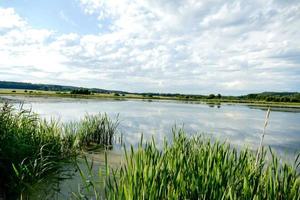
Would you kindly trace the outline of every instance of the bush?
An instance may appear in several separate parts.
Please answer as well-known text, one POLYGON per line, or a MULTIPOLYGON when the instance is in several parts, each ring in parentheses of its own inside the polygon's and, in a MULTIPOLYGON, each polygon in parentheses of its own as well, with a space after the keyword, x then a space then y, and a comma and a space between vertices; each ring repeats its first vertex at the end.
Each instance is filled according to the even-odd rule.
POLYGON ((72 90, 71 93, 72 94, 77 94, 88 95, 92 94, 90 93, 92 92, 87 89, 80 89, 76 90, 72 90))
POLYGON ((208 97, 208 99, 214 99, 215 97, 215 95, 214 94, 210 94, 208 97))

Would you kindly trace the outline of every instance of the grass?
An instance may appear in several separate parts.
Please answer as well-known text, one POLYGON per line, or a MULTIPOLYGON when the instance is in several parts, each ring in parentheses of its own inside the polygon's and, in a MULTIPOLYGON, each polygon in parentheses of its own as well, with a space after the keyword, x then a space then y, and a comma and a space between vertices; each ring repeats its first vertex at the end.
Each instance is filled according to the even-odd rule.
POLYGON ((45 121, 40 120, 38 116, 28 111, 22 110, 19 112, 14 112, 12 106, 6 104, 1 108, 0 115, 0 141, 1 145, 0 150, 0 156, 1 177, 1 181, 7 192, 7 196, 14 198, 20 194, 20 198, 25 198, 26 194, 29 193, 37 187, 49 176, 59 174, 61 164, 66 162, 70 156, 60 141, 61 141, 58 124, 53 122, 49 123, 45 121))
POLYGON ((155 96, 144 96, 140 94, 125 94, 125 96, 117 96, 113 93, 109 94, 96 93, 92 95, 71 94, 68 92, 43 91, 41 90, 29 90, 27 91, 19 89, 15 90, 9 89, 0 89, 0 94, 7 95, 21 96, 40 97, 49 97, 72 98, 77 98, 100 99, 129 99, 152 100, 171 100, 185 102, 203 103, 212 104, 228 103, 229 104, 241 104, 266 107, 266 106, 277 107, 298 108, 300 107, 300 103, 290 102, 270 102, 266 101, 248 100, 223 99, 195 99, 191 98, 187 99, 182 97, 155 96))
POLYGON ((38 190, 53 190, 57 189, 57 183, 61 180, 69 177, 71 168, 65 166, 75 164, 76 158, 82 149, 86 149, 92 146, 107 146, 111 147, 113 142, 113 137, 115 133, 117 124, 109 119, 106 115, 101 115, 87 116, 78 123, 66 124, 62 124, 55 120, 47 121, 40 119, 38 115, 24 109, 16 110, 9 104, 4 104, 0 109, 0 189, 4 190, 8 199, 29 199, 30 195, 38 190))
MULTIPOLYGON (((266 150, 263 150, 257 165, 255 153, 246 149, 239 152, 233 147, 226 143, 212 142, 209 139, 197 136, 188 139, 183 130, 174 131, 173 144, 168 144, 165 142, 163 150, 158 149, 154 141, 144 144, 142 140, 137 150, 125 151, 125 163, 117 169, 112 169, 106 164, 106 174, 100 173, 99 180, 105 177, 105 198, 110 199, 221 199, 288 199, 295 200, 299 199, 300 195, 299 154, 296 159, 294 166, 282 163, 269 148, 271 155, 269 161, 266 156, 266 150)), ((95 181, 95 174, 90 173, 87 175, 83 173, 84 188, 89 188, 89 192, 81 192, 73 196, 79 199, 99 199, 103 198, 101 181, 95 181)))
MULTIPOLYGON (((174 130, 172 143, 165 142, 162 149, 157 147, 155 141, 144 143, 143 138, 135 151, 132 146, 129 151, 124 147, 125 162, 116 168, 108 165, 107 156, 104 169, 99 169, 98 175, 93 173, 93 165, 86 160, 87 172, 78 167, 79 172, 83 180, 83 186, 78 192, 74 191, 74 199, 100 199, 104 198, 111 199, 287 199, 298 200, 300 196, 300 153, 295 160, 294 165, 284 163, 269 149, 271 156, 267 157, 267 151, 262 148, 258 150, 259 154, 247 149, 239 151, 226 143, 214 142, 202 136, 187 137, 183 130, 174 130)), ((101 115, 87 116, 80 121, 63 124, 55 120, 47 121, 40 119, 38 115, 26 110, 15 110, 10 104, 4 104, 0 109, 0 189, 5 188, 7 199, 30 199, 35 191, 42 191, 46 193, 59 187, 59 181, 70 176, 71 171, 77 162, 77 157, 84 151, 100 147, 110 148, 113 144, 118 122, 110 120, 107 115, 101 115)))
POLYGON ((82 146, 89 146, 92 144, 94 144, 108 147, 112 147, 114 134, 118 125, 118 120, 117 122, 113 122, 105 113, 104 115, 100 115, 94 116, 86 115, 85 117, 78 125, 79 128, 77 133, 76 134, 78 137, 79 145, 82 146))

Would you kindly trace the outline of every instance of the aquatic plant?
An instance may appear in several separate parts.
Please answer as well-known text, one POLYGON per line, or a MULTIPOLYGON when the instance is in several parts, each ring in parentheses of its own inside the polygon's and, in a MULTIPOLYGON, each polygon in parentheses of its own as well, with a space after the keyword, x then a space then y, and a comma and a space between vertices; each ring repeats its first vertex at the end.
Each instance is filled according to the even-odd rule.
POLYGON ((56 174, 60 174, 62 162, 63 163, 69 162, 73 154, 70 151, 67 155, 64 147, 61 142, 60 129, 59 124, 53 121, 49 122, 42 120, 35 114, 29 111, 24 110, 16 111, 10 104, 4 104, 0 109, 0 171, 1 169, 0 181, 7 192, 7 196, 13 199, 18 195, 24 199, 32 190, 42 185, 43 180, 49 180, 48 177, 59 178, 56 174))
POLYGON ((11 105, 5 103, 0 109, 0 190, 5 190, 8 197, 14 199, 18 197, 22 199, 29 198, 30 194, 37 190, 53 190, 57 189, 57 183, 62 179, 69 177, 71 168, 65 166, 71 164, 75 164, 77 155, 86 146, 94 143, 101 146, 112 145, 113 139, 116 129, 117 123, 114 123, 105 115, 86 116, 83 120, 77 123, 63 124, 58 121, 54 120, 47 121, 42 119, 37 115, 28 110, 23 109, 17 110, 11 105))
MULTIPOLYGON (((158 149, 154 141, 144 144, 141 142, 137 150, 132 149, 127 151, 125 147, 125 162, 119 169, 111 169, 106 161, 106 173, 100 174, 100 179, 105 177, 105 197, 108 199, 271 199, 299 199, 300 194, 299 155, 297 158, 294 166, 282 163, 274 154, 270 148, 272 161, 267 161, 266 156, 267 150, 262 150, 260 158, 256 165, 256 156, 254 152, 246 149, 240 151, 226 143, 214 142, 202 136, 197 136, 188 138, 182 129, 174 132, 173 142, 169 145, 166 141, 162 150, 158 149)), ((101 181, 95 182, 95 177, 90 174, 84 178, 85 188, 89 188, 92 193, 85 192, 81 191, 80 195, 75 195, 76 198, 88 198, 101 199, 101 181)))
POLYGON ((82 120, 77 123, 73 124, 73 126, 77 127, 77 130, 75 134, 77 138, 79 147, 89 147, 92 145, 99 145, 103 147, 112 147, 113 143, 114 135, 115 135, 118 124, 118 120, 114 121, 111 120, 107 115, 108 114, 101 114, 97 115, 86 115, 82 120))

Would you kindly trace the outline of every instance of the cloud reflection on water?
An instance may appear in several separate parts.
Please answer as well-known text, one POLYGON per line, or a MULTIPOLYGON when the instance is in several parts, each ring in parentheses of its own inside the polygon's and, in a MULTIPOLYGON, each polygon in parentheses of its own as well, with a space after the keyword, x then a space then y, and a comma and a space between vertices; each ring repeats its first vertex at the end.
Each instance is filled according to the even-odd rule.
MULTIPOLYGON (((52 117, 61 119, 64 122, 78 120, 83 117, 86 113, 93 114, 101 112, 105 112, 114 119, 119 114, 120 125, 119 130, 123 135, 123 141, 128 144, 137 145, 140 139, 142 133, 145 140, 150 140, 152 135, 157 142, 161 144, 164 138, 171 139, 173 134, 171 130, 176 124, 178 128, 184 126, 188 134, 205 133, 212 136, 221 141, 225 140, 238 147, 245 146, 253 148, 257 147, 259 142, 265 117, 265 111, 260 109, 255 109, 239 105, 223 105, 219 108, 215 107, 210 107, 205 104, 188 104, 172 102, 124 101, 114 101, 108 100, 104 101, 94 100, 64 100, 60 99, 60 101, 48 99, 33 100, 29 98, 25 100, 25 107, 32 107, 33 111, 48 119, 52 117)), ((298 125, 300 121, 300 113, 284 112, 271 112, 270 120, 265 139, 265 144, 274 147, 280 154, 288 152, 291 155, 300 149, 300 126, 298 125)))

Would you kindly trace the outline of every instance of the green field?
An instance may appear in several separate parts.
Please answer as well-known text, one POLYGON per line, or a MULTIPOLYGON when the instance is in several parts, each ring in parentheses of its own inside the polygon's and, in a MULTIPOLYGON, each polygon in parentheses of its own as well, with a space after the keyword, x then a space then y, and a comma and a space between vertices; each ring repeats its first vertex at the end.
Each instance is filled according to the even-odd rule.
POLYGON ((200 98, 202 99, 191 98, 187 99, 187 98, 171 96, 150 96, 138 94, 133 94, 103 93, 94 93, 90 95, 76 94, 71 94, 70 92, 52 91, 37 90, 9 89, 0 89, 0 95, 20 95, 32 97, 49 97, 72 98, 77 98, 100 99, 106 98, 111 99, 129 99, 152 100, 169 100, 185 102, 201 103, 216 104, 226 103, 227 104, 240 104, 257 106, 268 107, 270 106, 273 107, 300 108, 300 103, 296 102, 273 102, 267 101, 247 100, 225 99, 210 99, 200 98))

